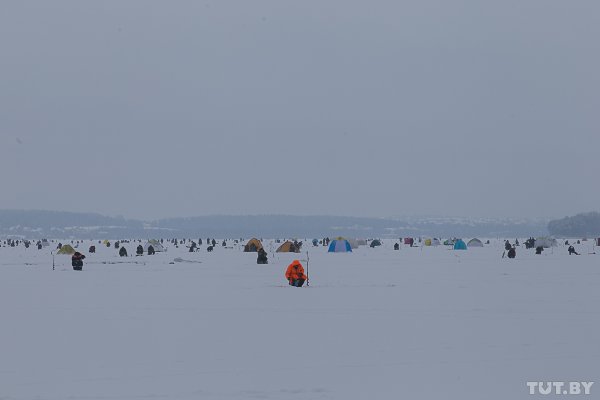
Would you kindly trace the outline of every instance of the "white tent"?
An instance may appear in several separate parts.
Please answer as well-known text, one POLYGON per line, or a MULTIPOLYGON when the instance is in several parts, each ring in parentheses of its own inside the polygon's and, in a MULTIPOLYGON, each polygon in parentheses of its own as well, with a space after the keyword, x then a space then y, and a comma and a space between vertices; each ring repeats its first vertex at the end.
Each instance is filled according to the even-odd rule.
POLYGON ((556 247, 558 245, 556 239, 549 237, 538 237, 540 238, 536 238, 535 242, 534 247, 540 247, 540 246, 544 248, 556 247))
POLYGON ((154 248, 155 252, 164 252, 165 250, 164 246, 158 241, 153 239, 150 239, 144 246, 144 251, 147 252, 150 245, 154 248))
POLYGON ((356 239, 347 239, 347 240, 349 243, 352 249, 354 249, 358 248, 358 244, 356 239))
POLYGON ((352 249, 355 249, 359 247, 359 246, 363 246, 367 245, 367 241, 364 239, 347 239, 347 240, 350 244, 352 249))

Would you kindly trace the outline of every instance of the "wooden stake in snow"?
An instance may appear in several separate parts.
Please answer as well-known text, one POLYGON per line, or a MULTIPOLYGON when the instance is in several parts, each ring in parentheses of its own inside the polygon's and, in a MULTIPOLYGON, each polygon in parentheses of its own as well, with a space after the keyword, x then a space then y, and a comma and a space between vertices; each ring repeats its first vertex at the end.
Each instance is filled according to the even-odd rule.
POLYGON ((306 285, 308 288, 309 284, 309 253, 307 250, 307 254, 306 271, 307 280, 306 285))

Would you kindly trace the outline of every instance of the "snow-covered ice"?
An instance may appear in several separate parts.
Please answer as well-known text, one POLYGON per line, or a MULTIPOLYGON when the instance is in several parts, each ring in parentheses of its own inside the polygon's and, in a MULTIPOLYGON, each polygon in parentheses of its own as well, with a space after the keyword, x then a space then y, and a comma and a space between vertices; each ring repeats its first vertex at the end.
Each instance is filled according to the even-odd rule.
MULTIPOLYGON (((72 271, 69 256, 56 256, 56 269, 52 271, 52 246, 39 251, 32 247, 0 248, 0 399, 347 399, 530 399, 527 381, 600 381, 600 290, 600 252, 596 255, 590 241, 576 247, 583 255, 569 257, 564 246, 546 250, 541 256, 519 246, 516 260, 502 259, 503 242, 496 240, 482 248, 454 252, 444 246, 392 249, 394 240, 386 240, 380 248, 359 247, 351 254, 328 254, 325 247, 308 247, 310 239, 301 254, 273 254, 276 245, 268 240, 269 265, 256 265, 256 253, 243 253, 238 245, 229 250, 218 245, 211 254, 202 245, 199 252, 189 253, 183 245, 152 256, 119 258, 116 249, 97 245, 97 254, 87 254, 88 241, 79 247, 87 256, 83 272, 72 271), (289 288, 283 276, 286 267, 295 257, 305 261, 309 250, 310 288, 289 288), (179 262, 168 264, 176 258, 202 263, 179 262)), ((125 244, 130 255, 135 254, 135 244, 125 244)), ((600 393, 600 388, 592 387, 592 399, 600 393)))

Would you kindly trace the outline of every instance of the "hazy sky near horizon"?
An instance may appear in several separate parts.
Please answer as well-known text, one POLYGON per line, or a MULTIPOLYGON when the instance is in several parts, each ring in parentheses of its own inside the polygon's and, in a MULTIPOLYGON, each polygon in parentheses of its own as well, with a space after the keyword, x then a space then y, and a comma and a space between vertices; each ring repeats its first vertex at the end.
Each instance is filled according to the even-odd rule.
POLYGON ((285 0, 219 1, 78 1, 3 1, 0 5, 0 208, 89 211, 140 218, 218 214, 321 214, 362 216, 445 215, 504 217, 555 217, 599 209, 600 87, 600 2, 594 0, 422 1, 285 0))

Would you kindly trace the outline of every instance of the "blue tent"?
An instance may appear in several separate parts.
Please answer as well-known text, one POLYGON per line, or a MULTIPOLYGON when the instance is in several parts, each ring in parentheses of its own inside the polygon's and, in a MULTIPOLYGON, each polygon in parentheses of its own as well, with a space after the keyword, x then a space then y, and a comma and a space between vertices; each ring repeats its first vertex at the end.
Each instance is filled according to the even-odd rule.
POLYGON ((339 238, 332 241, 331 242, 328 249, 328 252, 352 252, 352 249, 350 243, 346 240, 342 238, 339 238))
POLYGON ((454 246, 454 250, 467 250, 467 246, 465 243, 462 239, 458 239, 455 243, 454 246))

